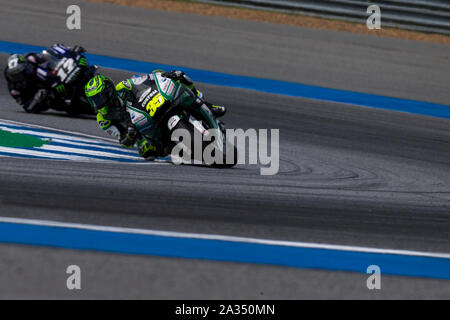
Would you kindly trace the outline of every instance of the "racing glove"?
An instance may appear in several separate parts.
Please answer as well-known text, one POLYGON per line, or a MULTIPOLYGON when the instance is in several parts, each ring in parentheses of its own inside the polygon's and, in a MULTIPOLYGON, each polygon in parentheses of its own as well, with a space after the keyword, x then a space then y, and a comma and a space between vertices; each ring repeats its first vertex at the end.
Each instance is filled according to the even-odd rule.
POLYGON ((77 45, 75 45, 72 49, 72 51, 78 54, 81 54, 86 52, 85 48, 81 46, 77 45))
POLYGON ((121 136, 120 143, 122 147, 128 148, 132 148, 136 142, 137 136, 137 131, 134 126, 129 126, 126 133, 121 136))
POLYGON ((191 78, 186 75, 183 71, 177 70, 172 70, 174 71, 167 72, 162 75, 175 81, 179 81, 183 84, 187 86, 191 89, 193 88, 194 84, 191 78))

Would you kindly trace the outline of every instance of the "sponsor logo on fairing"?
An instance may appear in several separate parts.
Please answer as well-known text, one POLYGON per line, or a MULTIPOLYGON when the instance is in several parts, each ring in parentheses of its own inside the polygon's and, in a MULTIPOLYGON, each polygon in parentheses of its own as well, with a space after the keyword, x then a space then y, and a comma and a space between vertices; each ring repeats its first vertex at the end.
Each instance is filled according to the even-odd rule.
POLYGON ((65 48, 64 48, 60 46, 53 46, 52 48, 62 55, 64 55, 66 52, 65 48))
POLYGON ((147 121, 144 115, 139 113, 132 110, 129 110, 129 111, 131 118, 132 123, 138 126, 142 125, 147 122, 147 121))
POLYGON ((174 86, 173 82, 170 82, 169 88, 167 90, 166 94, 168 95, 172 95, 173 93, 174 86))
POLYGON ((38 67, 37 70, 37 75, 40 79, 45 80, 46 80, 48 73, 44 70, 42 68, 38 67))
POLYGON ((175 115, 176 116, 172 116, 168 121, 168 129, 171 130, 175 127, 180 120, 180 117, 175 115))
POLYGON ((151 88, 147 90, 146 90, 142 96, 140 97, 139 102, 141 102, 144 98, 144 100, 141 105, 145 108, 150 100, 159 92, 156 90, 150 91, 153 89, 151 88))

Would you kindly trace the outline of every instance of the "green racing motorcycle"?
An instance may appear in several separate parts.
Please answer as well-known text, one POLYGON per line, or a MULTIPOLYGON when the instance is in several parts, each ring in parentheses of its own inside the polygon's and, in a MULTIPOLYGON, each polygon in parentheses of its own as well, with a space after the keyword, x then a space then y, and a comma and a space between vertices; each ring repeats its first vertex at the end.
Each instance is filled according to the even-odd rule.
POLYGON ((234 142, 227 138, 227 133, 223 123, 215 118, 205 103, 188 88, 181 83, 164 76, 163 72, 155 71, 148 75, 132 79, 133 87, 139 87, 142 83, 142 89, 137 95, 137 102, 126 106, 132 123, 142 137, 152 141, 157 140, 159 144, 158 149, 162 155, 171 157, 172 162, 176 164, 200 164, 220 168, 229 168, 237 165, 238 155, 234 142))

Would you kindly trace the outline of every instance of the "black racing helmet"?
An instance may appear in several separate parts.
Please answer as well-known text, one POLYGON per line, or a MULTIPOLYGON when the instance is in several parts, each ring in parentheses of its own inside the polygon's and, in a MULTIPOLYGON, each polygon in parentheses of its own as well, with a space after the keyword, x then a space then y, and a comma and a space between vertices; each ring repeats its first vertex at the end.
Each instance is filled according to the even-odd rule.
POLYGON ((23 88, 27 86, 31 79, 30 78, 33 73, 33 67, 31 63, 22 55, 18 54, 14 54, 9 57, 7 62, 7 66, 5 70, 5 76, 8 81, 13 83, 17 87, 21 87, 23 88))

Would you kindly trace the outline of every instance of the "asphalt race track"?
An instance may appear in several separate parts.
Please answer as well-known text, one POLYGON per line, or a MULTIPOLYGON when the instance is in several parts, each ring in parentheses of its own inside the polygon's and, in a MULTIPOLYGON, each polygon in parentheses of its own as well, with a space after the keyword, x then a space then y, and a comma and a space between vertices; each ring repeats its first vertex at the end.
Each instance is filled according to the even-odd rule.
MULTIPOLYGON (((255 238, 450 253, 450 137, 449 120, 415 115, 200 84, 209 101, 229 107, 224 120, 229 128, 280 128, 280 172, 273 176, 260 176, 258 166, 244 165, 228 170, 188 166, 97 163, 0 158, 0 216, 102 225, 251 237, 255 238)), ((11 1, 0 0, 2 8, 0 15, 1 40, 45 46, 58 41, 70 45, 79 43, 93 53, 258 77, 283 80, 450 105, 450 48, 445 46, 256 23, 85 3, 79 4, 86 14, 81 31, 68 31, 65 26, 66 1, 11 1), (219 36, 219 46, 210 39, 219 36), (187 36, 181 30, 193 30, 187 36)), ((9 270, 0 274, 0 298, 264 298, 450 298, 450 282, 445 280, 384 276, 382 291, 369 291, 366 287, 367 274, 182 259, 176 259, 0 244, 0 270, 9 270), (79 264, 85 272, 85 285, 80 292, 69 292, 65 287, 65 268, 70 264, 79 264)), ((73 118, 54 112, 37 115, 26 114, 10 99, 3 76, 0 80, 0 118, 106 138, 91 117, 73 118)), ((124 71, 102 70, 117 81, 132 75, 124 71)), ((0 53, 3 62, 7 55, 0 53)))

